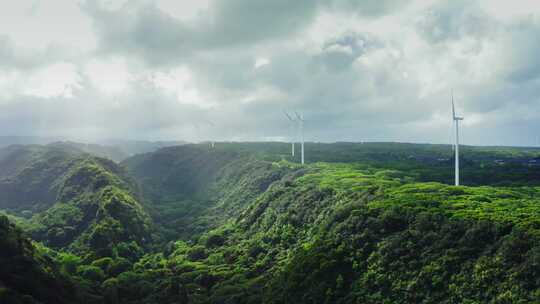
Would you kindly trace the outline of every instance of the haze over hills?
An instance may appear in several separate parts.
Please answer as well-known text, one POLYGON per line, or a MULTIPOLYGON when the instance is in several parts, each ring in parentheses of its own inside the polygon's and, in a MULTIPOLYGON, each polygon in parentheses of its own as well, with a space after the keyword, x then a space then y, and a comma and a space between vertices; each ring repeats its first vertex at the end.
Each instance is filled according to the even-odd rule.
POLYGON ((185 144, 188 142, 180 141, 155 141, 133 140, 122 140, 110 139, 93 142, 84 142, 74 141, 60 137, 17 136, 0 136, 0 148, 12 145, 32 145, 30 144, 43 145, 49 144, 56 145, 63 145, 89 153, 95 155, 109 158, 115 161, 121 161, 130 156, 141 153, 151 152, 163 147, 185 144))

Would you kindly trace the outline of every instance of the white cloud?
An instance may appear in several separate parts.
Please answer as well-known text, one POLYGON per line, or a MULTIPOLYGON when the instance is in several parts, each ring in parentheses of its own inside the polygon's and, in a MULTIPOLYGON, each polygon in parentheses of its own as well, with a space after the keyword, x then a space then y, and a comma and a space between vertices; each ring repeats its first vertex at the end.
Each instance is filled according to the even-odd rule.
POLYGON ((479 5, 485 9, 490 15, 504 22, 510 22, 514 20, 522 18, 531 17, 540 14, 540 5, 539 1, 535 0, 515 0, 511 1, 503 0, 479 0, 479 5))
POLYGON ((264 57, 257 57, 254 64, 254 68, 257 69, 267 65, 270 64, 270 60, 268 58, 264 57))
POLYGON ((125 60, 121 59, 93 59, 85 65, 85 73, 89 78, 93 86, 97 88, 101 93, 108 95, 116 95, 128 89, 129 83, 133 77, 129 71, 125 60))
POLYGON ((202 14, 208 10, 210 6, 210 0, 185 1, 182 6, 179 6, 177 0, 156 0, 157 5, 161 10, 174 17, 185 22, 195 22, 200 16, 202 14))
POLYGON ((81 88, 81 78, 76 68, 73 64, 65 63, 58 63, 38 70, 30 75, 23 85, 24 86, 23 93, 26 94, 44 98, 59 97, 72 98, 74 90, 81 88))
POLYGON ((174 95, 179 103, 184 104, 193 105, 205 109, 215 106, 215 104, 202 96, 200 91, 197 88, 193 78, 189 69, 185 67, 179 67, 166 72, 156 72, 152 79, 153 83, 159 88, 174 95))
POLYGON ((24 95, 46 98, 60 97, 63 98, 74 98, 74 91, 80 89, 82 84, 81 79, 76 66, 69 63, 57 63, 46 66, 27 72, 12 71, 0 72, 0 95, 4 100, 9 99, 15 99, 19 96, 24 95))
POLYGON ((8 35, 15 41, 17 46, 22 47, 29 48, 33 50, 44 49, 51 45, 55 45, 60 47, 84 51, 92 50, 96 44, 95 36, 91 26, 90 20, 79 8, 78 1, 68 0, 40 1, 37 3, 33 0, 20 0, 16 1, 4 1, 0 6, 0 20, 2 20, 2 25, 0 28, 0 34, 8 35))

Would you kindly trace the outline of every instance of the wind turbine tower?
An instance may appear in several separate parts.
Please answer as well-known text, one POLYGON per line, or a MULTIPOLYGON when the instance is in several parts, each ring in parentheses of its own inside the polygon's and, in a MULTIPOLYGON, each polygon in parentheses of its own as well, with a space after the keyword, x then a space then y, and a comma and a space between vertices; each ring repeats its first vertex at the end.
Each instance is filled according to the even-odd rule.
MULTIPOLYGON (((210 145, 212 149, 215 148, 215 140, 212 138, 210 142, 210 145)), ((213 128, 215 128, 216 125, 211 121, 208 120, 207 123, 213 128)))
POLYGON ((455 144, 454 148, 455 154, 455 186, 459 186, 460 182, 459 167, 459 122, 463 120, 465 118, 457 116, 456 115, 454 102, 453 93, 452 91, 452 112, 453 120, 455 124, 455 144))
POLYGON ((299 114, 296 112, 295 112, 297 119, 299 123, 301 138, 301 164, 305 164, 304 149, 304 123, 305 121, 303 115, 299 114))
POLYGON ((292 124, 293 128, 293 135, 291 141, 291 154, 293 158, 295 155, 295 141, 296 135, 295 137, 296 125, 296 120, 292 117, 286 112, 284 112, 284 113, 288 119, 292 124))

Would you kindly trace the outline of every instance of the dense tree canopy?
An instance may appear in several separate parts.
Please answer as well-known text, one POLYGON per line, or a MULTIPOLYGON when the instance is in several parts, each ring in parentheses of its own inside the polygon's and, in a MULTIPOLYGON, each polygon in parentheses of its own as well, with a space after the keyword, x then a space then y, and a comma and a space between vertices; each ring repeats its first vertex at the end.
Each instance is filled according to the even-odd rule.
POLYGON ((540 202, 539 167, 527 161, 538 157, 538 152, 525 150, 466 148, 465 186, 451 186, 451 164, 443 147, 388 144, 359 144, 311 145, 313 160, 325 161, 300 165, 286 155, 287 145, 271 144, 222 144, 213 149, 202 145, 172 147, 130 158, 119 165, 111 161, 71 151, 36 148, 39 152, 19 152, 0 150, 0 165, 7 168, 0 180, 0 187, 13 190, 10 195, 0 197, 0 207, 7 215, 0 217, 1 266, 0 275, 0 302, 18 303, 219 303, 530 303, 540 298, 540 202))

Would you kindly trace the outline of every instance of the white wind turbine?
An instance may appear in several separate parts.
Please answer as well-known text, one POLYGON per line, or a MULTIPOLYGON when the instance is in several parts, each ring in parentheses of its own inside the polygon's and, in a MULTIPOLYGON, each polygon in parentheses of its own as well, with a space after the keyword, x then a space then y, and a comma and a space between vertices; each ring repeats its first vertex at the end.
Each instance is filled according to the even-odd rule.
POLYGON ((295 133, 296 129, 296 120, 285 111, 283 112, 291 123, 293 127, 293 135, 291 139, 291 154, 293 158, 295 155, 295 141, 296 137, 295 133))
POLYGON ((455 144, 454 148, 455 154, 455 186, 459 186, 460 182, 459 167, 459 122, 463 120, 465 118, 457 116, 456 115, 454 102, 453 93, 452 91, 452 111, 453 121, 455 124, 455 144))
MULTIPOLYGON (((214 148, 215 146, 215 140, 213 139, 213 135, 212 138, 210 142, 211 148, 214 148)), ((215 128, 216 125, 211 121, 207 120, 206 122, 213 128, 215 128)))
POLYGON ((301 163, 303 164, 305 163, 304 152, 304 125, 305 119, 304 121, 303 115, 299 114, 300 113, 295 112, 296 117, 299 123, 301 138, 301 163))

